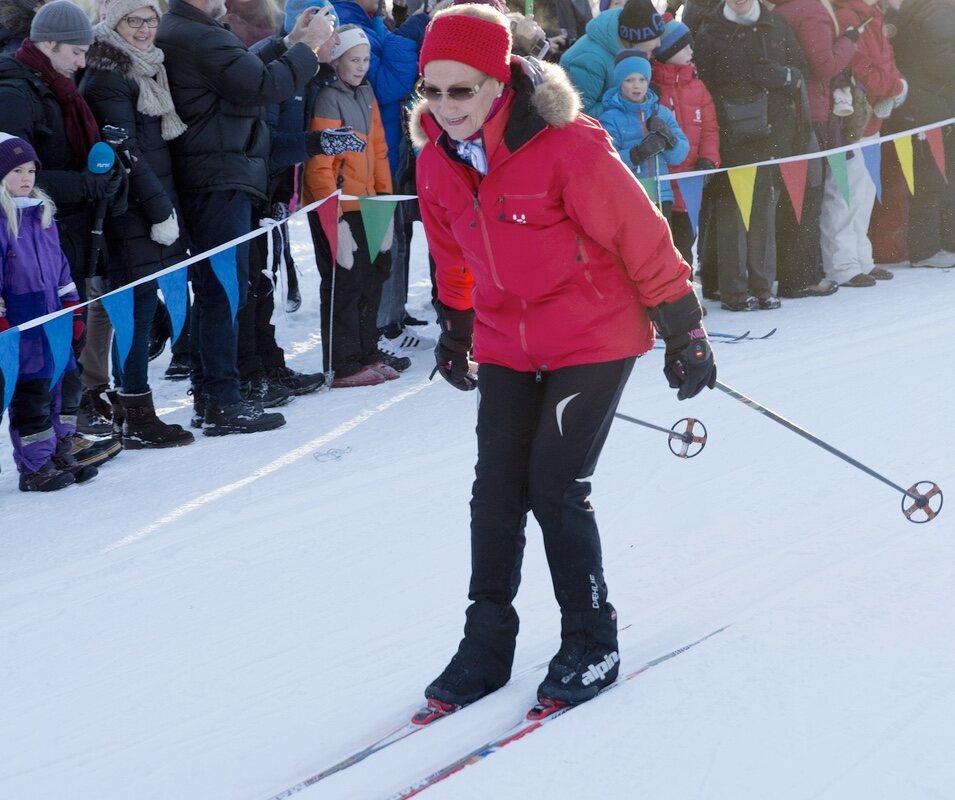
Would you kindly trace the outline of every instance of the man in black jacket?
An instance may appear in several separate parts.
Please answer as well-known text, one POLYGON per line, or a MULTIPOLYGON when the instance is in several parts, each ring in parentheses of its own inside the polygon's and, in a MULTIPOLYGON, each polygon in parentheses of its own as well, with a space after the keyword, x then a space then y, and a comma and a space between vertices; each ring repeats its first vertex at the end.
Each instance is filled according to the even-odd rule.
MULTIPOLYGON (((300 91, 319 69, 317 50, 334 32, 328 12, 307 8, 285 40, 276 40, 254 55, 216 18, 225 13, 224 0, 174 0, 159 27, 155 43, 164 51, 166 69, 177 112, 189 129, 170 144, 183 215, 194 253, 203 252, 247 233, 251 229, 253 205, 267 200, 269 133, 264 117, 264 105, 280 102, 300 91)), ((268 413, 240 396, 237 365, 237 332, 226 291, 216 278, 208 261, 201 261, 191 273, 195 300, 191 322, 192 378, 196 418, 192 423, 208 436, 276 429, 285 423, 282 414, 268 413)), ((248 241, 234 247, 240 308, 244 302, 249 280, 248 241)))

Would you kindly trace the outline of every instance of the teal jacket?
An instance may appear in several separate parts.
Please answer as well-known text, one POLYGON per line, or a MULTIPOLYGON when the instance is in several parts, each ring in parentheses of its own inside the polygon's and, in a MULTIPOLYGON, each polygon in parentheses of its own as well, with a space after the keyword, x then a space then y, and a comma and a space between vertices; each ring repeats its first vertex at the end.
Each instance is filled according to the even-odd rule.
POLYGON ((586 25, 586 34, 575 42, 560 59, 560 65, 567 71, 572 83, 581 95, 583 113, 595 118, 599 117, 603 109, 602 100, 604 93, 614 85, 613 73, 615 56, 622 48, 618 32, 620 14, 623 8, 618 7, 601 13, 586 25))

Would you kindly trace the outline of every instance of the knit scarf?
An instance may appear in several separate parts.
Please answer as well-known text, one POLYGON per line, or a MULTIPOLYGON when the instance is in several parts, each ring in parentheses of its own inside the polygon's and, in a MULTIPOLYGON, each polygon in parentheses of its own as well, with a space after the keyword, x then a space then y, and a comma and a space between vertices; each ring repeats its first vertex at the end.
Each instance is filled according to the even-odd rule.
POLYGON ((104 22, 94 26, 94 33, 97 40, 109 44, 130 57, 132 65, 133 75, 139 86, 139 97, 136 110, 147 116, 161 117, 161 136, 166 141, 174 139, 183 133, 188 128, 175 111, 164 63, 164 52, 152 44, 144 51, 130 45, 120 34, 104 22))
POLYGON ((724 9, 723 14, 726 19, 736 24, 748 26, 753 25, 759 20, 761 8, 759 0, 755 0, 750 9, 745 15, 740 15, 731 9, 728 5, 724 4, 724 9))
POLYGON ((75 83, 69 78, 56 71, 49 59, 30 39, 25 39, 15 54, 16 59, 38 73, 43 81, 48 85, 63 113, 65 133, 71 149, 83 161, 94 144, 101 140, 97 123, 89 107, 79 92, 75 83))

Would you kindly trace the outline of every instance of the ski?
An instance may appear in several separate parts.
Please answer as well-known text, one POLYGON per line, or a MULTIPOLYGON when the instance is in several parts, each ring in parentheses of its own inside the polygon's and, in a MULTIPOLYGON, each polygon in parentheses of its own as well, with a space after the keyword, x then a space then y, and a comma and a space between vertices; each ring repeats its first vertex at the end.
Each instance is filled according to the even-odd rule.
MULTIPOLYGON (((497 752, 508 745, 532 733, 550 721, 559 717, 580 706, 549 702, 533 705, 523 719, 497 738, 492 740, 441 768, 418 780, 407 787, 389 796, 388 800, 403 800, 414 796, 469 766, 480 761, 497 752)), ((598 697, 607 693, 660 664, 674 658, 723 632, 731 626, 725 625, 696 640, 646 662, 637 669, 622 676, 598 693, 598 697)))
POLYGON ((741 334, 735 334, 713 331, 707 331, 707 335, 711 338, 715 337, 730 343, 748 340, 750 341, 767 339, 771 337, 777 332, 777 328, 773 328, 768 333, 761 335, 752 335, 749 330, 741 334))

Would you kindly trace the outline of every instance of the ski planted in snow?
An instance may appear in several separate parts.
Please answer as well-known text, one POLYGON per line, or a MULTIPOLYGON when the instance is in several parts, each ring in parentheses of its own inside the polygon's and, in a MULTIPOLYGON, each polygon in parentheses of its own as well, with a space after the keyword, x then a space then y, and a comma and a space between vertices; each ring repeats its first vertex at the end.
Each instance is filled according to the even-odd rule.
MULTIPOLYGON (((389 796, 388 800, 405 800, 440 782, 470 765, 484 759, 510 744, 532 733, 548 722, 580 706, 570 705, 554 702, 536 703, 521 721, 514 725, 498 738, 490 741, 460 758, 416 781, 409 786, 389 796)), ((646 662, 639 668, 618 678, 615 682, 601 690, 598 695, 602 695, 615 689, 653 667, 678 656, 724 631, 731 626, 725 625, 696 640, 646 662)))

